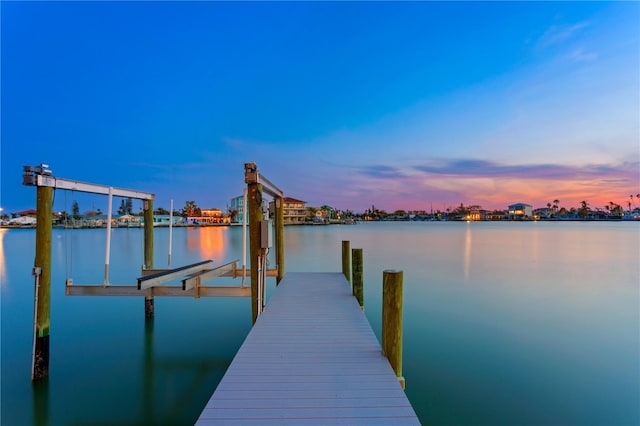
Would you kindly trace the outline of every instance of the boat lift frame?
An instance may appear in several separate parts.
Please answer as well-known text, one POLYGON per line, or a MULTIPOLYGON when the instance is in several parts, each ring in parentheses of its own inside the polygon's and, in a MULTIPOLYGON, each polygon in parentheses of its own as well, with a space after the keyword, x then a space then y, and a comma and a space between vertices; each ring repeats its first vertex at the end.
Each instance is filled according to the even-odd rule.
POLYGON ((203 283, 216 277, 231 277, 246 276, 246 268, 237 270, 238 260, 213 268, 213 261, 209 260, 173 269, 154 269, 153 242, 153 202, 155 195, 151 193, 77 181, 69 179, 55 177, 47 164, 36 166, 23 166, 23 185, 35 186, 37 191, 36 248, 34 267, 31 273, 35 276, 34 295, 34 331, 32 361, 32 381, 48 378, 49 372, 50 302, 51 271, 53 190, 58 189, 105 195, 109 196, 104 279, 102 284, 84 285, 75 285, 70 277, 66 279, 65 294, 71 296, 145 296, 145 318, 154 317, 154 296, 163 296, 220 297, 254 297, 254 286, 205 286, 203 283), (112 201, 113 196, 125 197, 143 200, 144 220, 144 264, 137 285, 112 285, 109 281, 109 272, 112 201), (165 284, 180 277, 184 277, 180 286, 170 286, 165 284))

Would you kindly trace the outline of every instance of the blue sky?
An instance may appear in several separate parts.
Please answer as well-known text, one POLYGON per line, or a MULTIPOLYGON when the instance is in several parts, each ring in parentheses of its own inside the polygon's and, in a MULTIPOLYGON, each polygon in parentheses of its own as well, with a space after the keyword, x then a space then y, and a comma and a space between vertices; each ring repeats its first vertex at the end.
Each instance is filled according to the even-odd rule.
MULTIPOLYGON (((640 3, 630 2, 229 2, 2 2, 1 6, 1 205, 6 213, 35 207, 35 188, 22 186, 22 165, 49 164, 55 176, 156 193, 155 207, 168 208, 170 198, 179 210, 188 199, 203 207, 225 208, 231 197, 242 194, 245 162, 256 161, 261 172, 289 195, 312 204, 362 211, 373 204, 380 209, 443 209, 465 203, 492 209, 523 201, 540 208, 556 198, 569 208, 586 199, 594 208, 612 201, 626 206, 630 194, 640 194, 640 3)), ((82 211, 96 206, 106 210, 106 197, 79 202, 82 211)), ((66 209, 59 194, 56 209, 66 209)))

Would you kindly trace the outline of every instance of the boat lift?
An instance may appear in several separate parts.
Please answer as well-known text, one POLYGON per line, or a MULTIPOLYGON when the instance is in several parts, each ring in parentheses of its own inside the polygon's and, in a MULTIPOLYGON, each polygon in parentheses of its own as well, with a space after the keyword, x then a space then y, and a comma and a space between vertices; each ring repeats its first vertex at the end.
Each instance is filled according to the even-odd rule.
MULTIPOLYGON (((233 287, 227 286, 210 287, 201 285, 207 281, 220 276, 237 278, 242 273, 237 269, 238 260, 217 267, 213 267, 213 260, 208 260, 181 267, 169 269, 153 269, 153 202, 155 195, 150 193, 101 185, 54 177, 46 164, 34 167, 24 166, 23 184, 32 186, 108 195, 107 233, 106 240, 104 275, 103 284, 75 285, 71 277, 66 280, 66 295, 75 296, 143 296, 150 298, 158 296, 225 297, 250 297, 250 288, 242 286, 233 287), (110 247, 112 214, 112 196, 117 196, 143 200, 145 220, 144 264, 137 285, 112 285, 109 280, 110 247), (167 286, 167 282, 184 277, 183 282, 181 286, 167 286)), ((152 312, 147 312, 148 316, 153 316, 152 312)), ((40 250, 37 243, 36 251, 40 250)))
MULTIPOLYGON (((265 301, 265 277, 270 276, 276 277, 278 283, 284 275, 283 192, 258 173, 256 163, 245 163, 245 183, 252 198, 245 205, 245 219, 243 225, 243 255, 246 259, 246 217, 250 216, 251 271, 246 270, 246 260, 240 269, 237 260, 215 267, 211 259, 181 267, 169 269, 154 269, 153 243, 153 202, 155 195, 151 193, 102 185, 55 177, 47 164, 36 166, 23 166, 23 185, 37 187, 36 255, 32 273, 34 277, 34 330, 32 364, 32 380, 39 380, 48 377, 49 361, 50 305, 53 191, 59 189, 108 195, 108 210, 104 276, 102 284, 74 284, 72 278, 66 277, 65 294, 71 296, 143 296, 145 300, 145 318, 154 317, 154 296, 218 297, 251 297, 253 323, 262 311, 265 301), (109 278, 110 246, 113 196, 125 197, 143 200, 144 228, 144 264, 136 285, 111 285, 109 278), (276 252, 277 268, 267 269, 266 255, 270 246, 265 244, 268 238, 261 241, 261 232, 268 236, 271 227, 263 226, 262 198, 263 184, 265 192, 274 197, 276 216, 276 252), (240 277, 244 278, 240 286, 211 286, 202 284, 217 277, 240 277), (245 277, 251 273, 251 286, 245 286, 245 277), (181 279, 181 285, 166 285, 171 281, 181 279)), ((168 265, 172 262, 170 247, 168 265)))

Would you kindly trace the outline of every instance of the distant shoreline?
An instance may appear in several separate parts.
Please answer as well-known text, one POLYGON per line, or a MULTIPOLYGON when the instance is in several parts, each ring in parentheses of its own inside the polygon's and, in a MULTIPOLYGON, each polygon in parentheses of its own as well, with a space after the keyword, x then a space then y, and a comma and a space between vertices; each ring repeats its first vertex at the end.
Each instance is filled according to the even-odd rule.
MULTIPOLYGON (((367 223, 395 223, 418 222, 428 222, 432 223, 436 222, 447 223, 451 222, 456 223, 471 223, 469 222, 486 223, 514 222, 518 223, 527 222, 576 222, 619 223, 635 222, 640 223, 640 219, 625 219, 621 218, 611 219, 549 219, 527 220, 377 220, 346 222, 331 222, 325 223, 311 222, 289 223, 284 226, 319 226, 342 225, 353 225, 367 223)), ((243 224, 233 223, 224 223, 222 224, 176 224, 171 227, 178 228, 201 228, 224 227, 239 227, 243 224)), ((108 226, 68 226, 54 225, 52 229, 67 229, 71 230, 80 229, 106 229, 108 226)), ((0 229, 36 229, 36 224, 31 225, 0 225, 0 229)), ((112 226, 112 229, 144 229, 144 226, 112 226)), ((159 225, 155 225, 154 228, 170 228, 166 223, 159 225)))

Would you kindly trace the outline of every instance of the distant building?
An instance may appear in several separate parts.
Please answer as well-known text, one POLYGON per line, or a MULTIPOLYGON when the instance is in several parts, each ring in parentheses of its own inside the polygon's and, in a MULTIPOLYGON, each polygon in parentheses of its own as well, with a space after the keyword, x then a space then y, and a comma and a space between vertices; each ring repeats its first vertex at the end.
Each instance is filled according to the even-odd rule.
POLYGON ((140 217, 126 214, 112 219, 112 223, 115 222, 116 226, 121 227, 140 227, 143 222, 144 222, 142 217, 140 217))
POLYGON ((12 214, 13 217, 5 222, 9 225, 20 226, 31 226, 36 225, 37 220, 36 219, 37 212, 34 208, 29 210, 27 210, 12 214))
MULTIPOLYGON (((244 219, 245 212, 244 199, 244 195, 239 196, 235 197, 230 200, 230 205, 227 212, 229 217, 230 223, 238 224, 242 224, 244 219)), ((262 205, 263 210, 267 209, 268 204, 268 200, 265 198, 263 198, 262 205)), ((248 224, 248 217, 247 222, 248 224)))
POLYGON ((508 219, 507 213, 503 211, 491 211, 493 212, 488 212, 485 216, 485 220, 491 221, 495 221, 504 220, 508 219))
POLYGON ((7 224, 10 225, 27 226, 36 225, 37 220, 36 217, 32 216, 17 216, 19 217, 12 218, 7 221, 7 224))
POLYGON ((230 200, 230 206, 228 210, 228 214, 230 215, 232 223, 242 224, 243 223, 245 211, 244 206, 244 195, 239 196, 235 197, 230 200))
POLYGON ((479 208, 479 206, 472 206, 469 210, 465 219, 465 220, 470 221, 482 221, 486 220, 486 219, 488 212, 485 210, 479 208))
POLYGON ((555 213, 555 209, 551 207, 542 207, 544 208, 539 208, 534 210, 533 212, 534 218, 539 219, 549 219, 554 217, 555 213))
POLYGON ((187 218, 187 223, 206 225, 222 224, 229 223, 229 218, 223 215, 222 210, 214 208, 208 209, 201 209, 201 213, 200 216, 191 216, 187 218))
POLYGON ((306 219, 306 202, 296 199, 289 197, 285 197, 283 201, 284 217, 284 225, 291 224, 304 223, 306 219))
POLYGON ((523 203, 517 203, 508 206, 508 215, 510 220, 526 220, 533 219, 533 206, 523 203))
MULTIPOLYGON (((283 202, 283 206, 284 224, 304 223, 306 219, 306 202, 301 200, 296 199, 289 197, 284 197, 283 202)), ((242 224, 245 213, 244 196, 238 196, 230 199, 229 214, 230 216, 235 211, 235 219, 232 223, 242 224)), ((263 210, 267 205, 268 200, 263 199, 263 210)), ((269 203, 271 215, 273 213, 273 203, 269 203)))

